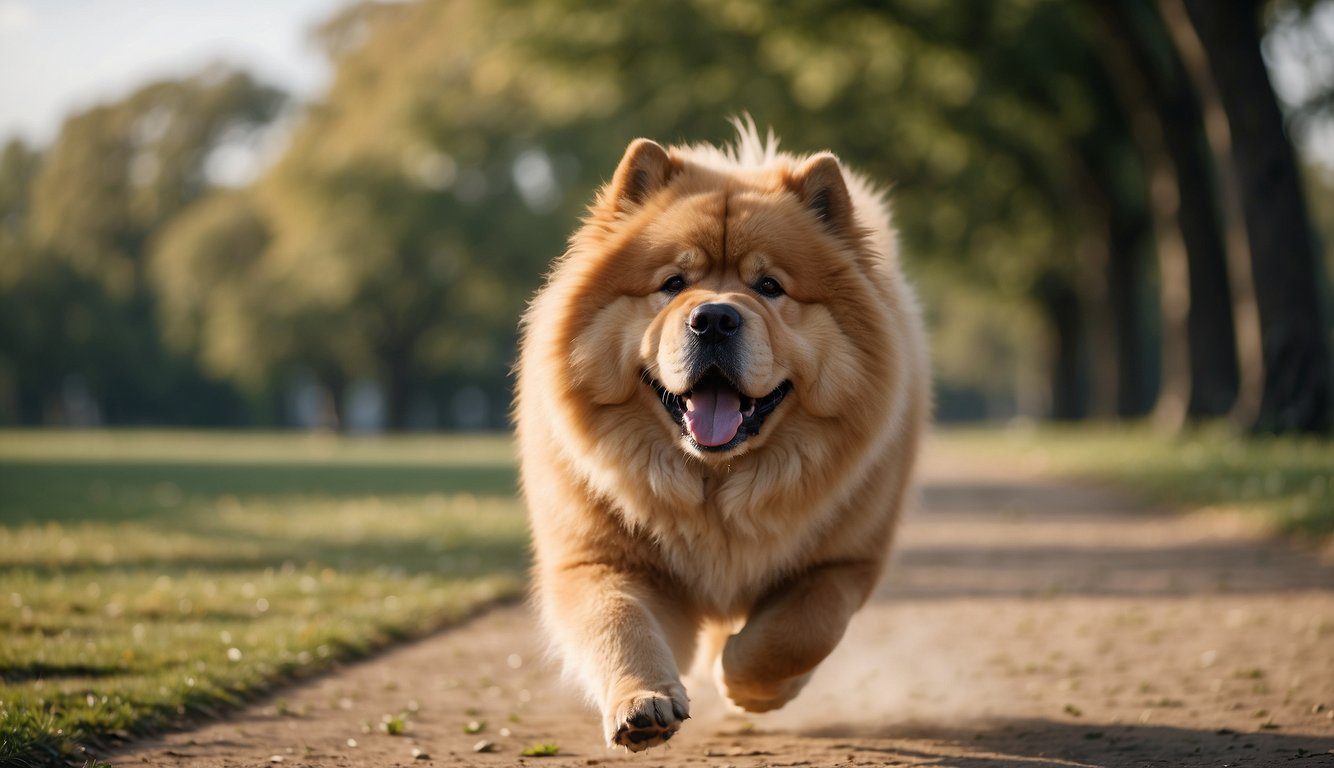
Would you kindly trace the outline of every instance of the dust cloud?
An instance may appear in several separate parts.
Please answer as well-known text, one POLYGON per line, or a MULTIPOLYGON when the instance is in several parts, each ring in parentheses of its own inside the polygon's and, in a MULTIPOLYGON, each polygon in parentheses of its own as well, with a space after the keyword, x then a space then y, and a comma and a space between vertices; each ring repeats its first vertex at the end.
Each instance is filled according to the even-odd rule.
POLYGON ((982 670, 985 659, 978 658, 977 638, 953 638, 950 628, 924 616, 912 606, 874 603, 854 618, 843 641, 818 669, 803 693, 779 711, 761 714, 738 713, 723 701, 703 660, 693 669, 685 681, 691 697, 692 717, 708 727, 725 730, 753 727, 760 730, 815 731, 831 727, 855 729, 860 726, 882 729, 898 724, 927 721, 955 723, 1005 714, 1007 686, 982 670))

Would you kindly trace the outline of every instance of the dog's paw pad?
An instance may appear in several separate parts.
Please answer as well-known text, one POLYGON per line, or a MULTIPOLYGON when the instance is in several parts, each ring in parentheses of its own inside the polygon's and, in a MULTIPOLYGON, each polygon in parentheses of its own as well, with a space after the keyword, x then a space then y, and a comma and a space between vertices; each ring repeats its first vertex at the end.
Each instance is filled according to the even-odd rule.
POLYGON ((675 696, 645 691, 630 696, 618 706, 610 730, 609 742, 613 745, 624 746, 633 753, 668 742, 680 728, 684 720, 689 718, 687 701, 683 693, 675 696))
POLYGON ((725 674, 720 664, 716 670, 718 688, 729 708, 739 713, 762 713, 780 709, 799 694, 811 677, 810 673, 776 681, 740 681, 725 674))

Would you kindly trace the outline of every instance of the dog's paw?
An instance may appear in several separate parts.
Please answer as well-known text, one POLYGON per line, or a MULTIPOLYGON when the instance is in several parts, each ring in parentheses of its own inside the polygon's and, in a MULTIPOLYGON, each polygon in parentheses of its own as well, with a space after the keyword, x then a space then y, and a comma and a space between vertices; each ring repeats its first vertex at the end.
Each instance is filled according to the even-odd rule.
POLYGON ((669 741, 680 728, 684 720, 688 719, 688 699, 683 688, 679 686, 674 686, 666 693, 645 690, 632 693, 613 706, 607 721, 607 738, 610 746, 623 746, 632 752, 637 752, 669 741))
POLYGON ((763 713, 781 708, 797 696, 808 681, 809 674, 771 684, 738 684, 724 680, 720 682, 719 688, 725 699, 734 709, 750 713, 763 713))
POLYGON ((750 680, 727 674, 720 658, 715 668, 715 678, 718 688, 724 699, 734 710, 751 713, 763 713, 781 708, 799 694, 812 676, 808 673, 776 681, 750 680))

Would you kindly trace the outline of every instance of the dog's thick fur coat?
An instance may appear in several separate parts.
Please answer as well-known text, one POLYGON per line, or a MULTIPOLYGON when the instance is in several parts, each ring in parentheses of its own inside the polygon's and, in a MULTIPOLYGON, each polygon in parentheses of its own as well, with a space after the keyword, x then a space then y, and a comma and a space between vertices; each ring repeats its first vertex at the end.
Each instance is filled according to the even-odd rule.
POLYGON ((803 158, 779 152, 772 137, 762 142, 752 125, 741 125, 736 147, 663 147, 643 139, 633 143, 524 317, 516 408, 523 480, 535 544, 535 594, 556 651, 602 711, 607 741, 637 751, 669 740, 688 716, 689 702, 680 677, 698 651, 711 654, 720 691, 736 706, 760 713, 790 701, 841 638, 852 614, 866 601, 882 572, 930 408, 928 363, 920 314, 900 267, 888 209, 879 192, 826 152, 803 158), (703 306, 725 305, 727 338, 706 349, 703 306), (698 426, 702 413, 713 415, 716 394, 719 426, 698 426))

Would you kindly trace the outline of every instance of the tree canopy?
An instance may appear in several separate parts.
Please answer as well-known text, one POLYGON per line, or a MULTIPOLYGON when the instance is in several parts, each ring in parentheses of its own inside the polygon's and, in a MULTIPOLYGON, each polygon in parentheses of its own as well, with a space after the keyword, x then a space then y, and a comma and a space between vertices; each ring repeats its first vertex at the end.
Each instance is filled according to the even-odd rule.
MULTIPOLYGON (((208 177, 211 156, 276 116, 284 98, 243 73, 220 70, 157 84, 70 118, 54 145, 42 152, 12 143, 0 160, 6 286, 25 285, 1 352, 29 415, 74 372, 94 383, 106 370, 127 364, 157 379, 129 391, 181 391, 182 376, 256 418, 273 418, 274 395, 296 376, 314 377, 342 411, 344 395, 355 381, 378 381, 391 425, 403 426, 414 413, 444 413, 461 396, 489 395, 492 424, 503 418, 517 314, 629 140, 646 135, 663 142, 729 141, 733 115, 773 128, 794 151, 827 149, 890 186, 909 271, 921 283, 932 328, 943 415, 1135 416, 1175 398, 1175 420, 1224 414, 1247 386, 1246 365, 1281 365, 1244 354, 1248 318, 1226 203, 1230 167, 1204 126, 1213 102, 1170 23, 1173 0, 1121 0, 1111 3, 1006 0, 967 7, 935 0, 771 5, 757 0, 637 0, 604 7, 563 0, 420 0, 351 5, 314 31, 336 71, 328 93, 299 110, 277 162, 245 189, 222 188, 208 177), (64 336, 73 350, 78 322, 91 327, 84 351, 117 360, 94 364, 24 358, 35 339, 64 336), (63 297, 85 292, 77 312, 63 297)), ((1290 27, 1304 9, 1279 2, 1268 11, 1290 27)), ((1327 405, 1289 428, 1327 427, 1327 405)), ((1225 13, 1255 16, 1258 6, 1239 2, 1225 13)))

